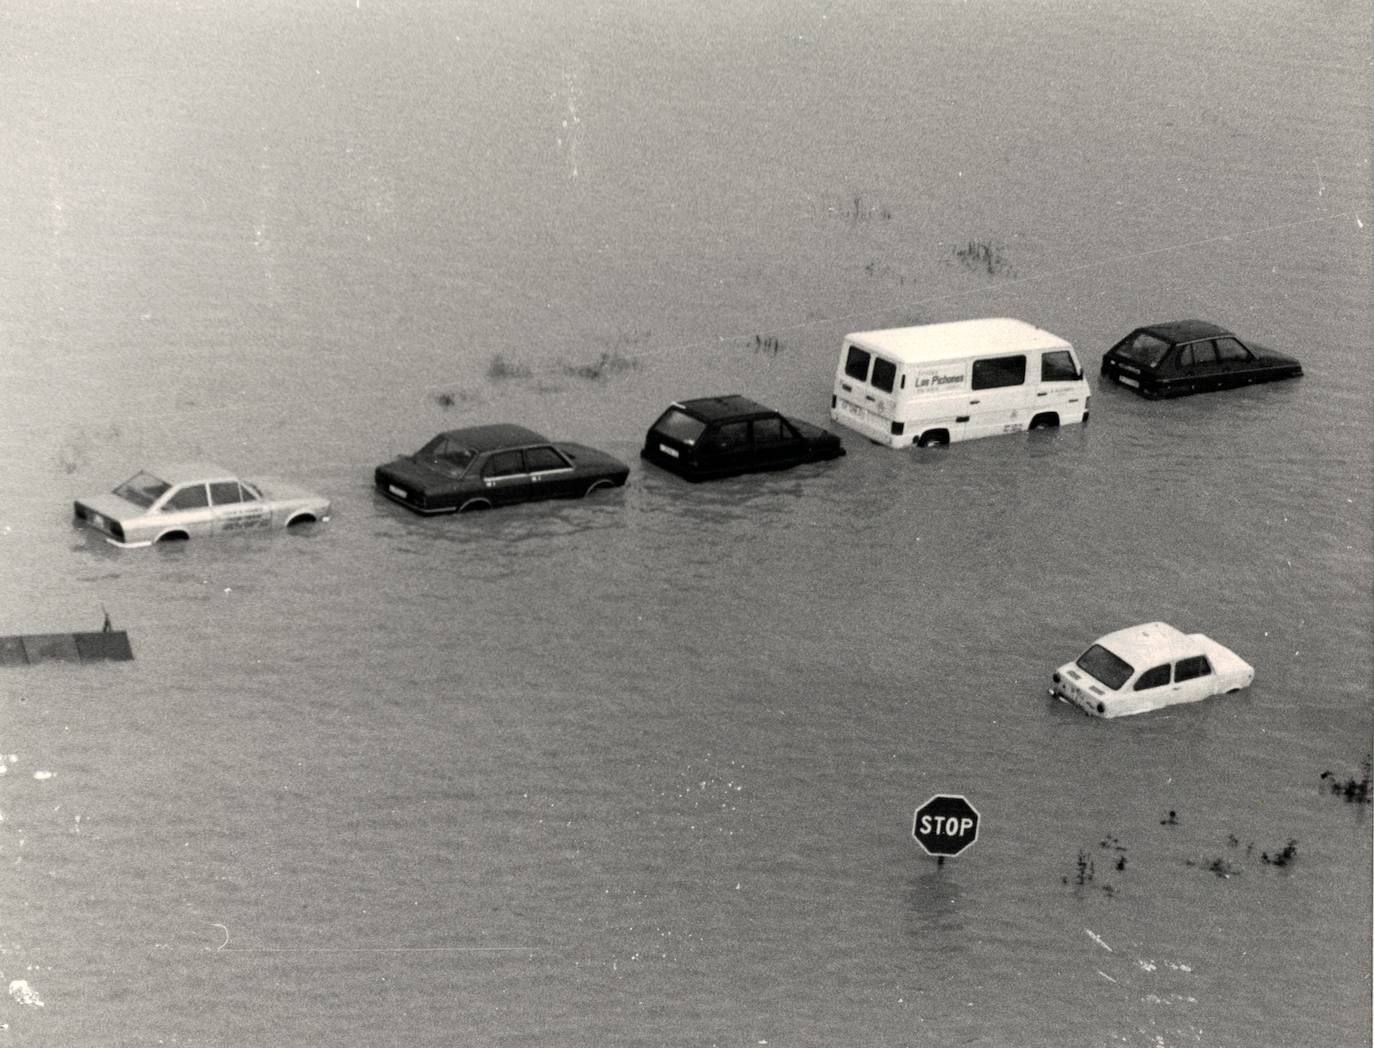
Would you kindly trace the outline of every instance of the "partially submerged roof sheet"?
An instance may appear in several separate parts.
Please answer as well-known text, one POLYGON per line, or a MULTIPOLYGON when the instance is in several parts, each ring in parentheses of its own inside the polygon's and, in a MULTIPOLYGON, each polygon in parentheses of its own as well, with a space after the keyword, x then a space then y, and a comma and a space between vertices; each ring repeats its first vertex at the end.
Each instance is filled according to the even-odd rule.
POLYGON ((1062 338, 1022 320, 1011 318, 986 318, 852 333, 846 336, 846 341, 904 364, 923 363, 982 354, 990 355, 1036 349, 1070 349, 1070 344, 1062 338))

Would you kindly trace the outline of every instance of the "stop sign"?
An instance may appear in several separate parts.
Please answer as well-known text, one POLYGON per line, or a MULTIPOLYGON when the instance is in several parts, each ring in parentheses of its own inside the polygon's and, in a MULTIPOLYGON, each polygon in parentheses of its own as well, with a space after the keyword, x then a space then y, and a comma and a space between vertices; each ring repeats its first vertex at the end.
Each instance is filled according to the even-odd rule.
POLYGON ((939 856, 955 855, 972 845, 977 837, 979 813, 963 795, 934 795, 915 811, 913 822, 913 835, 928 854, 939 856))

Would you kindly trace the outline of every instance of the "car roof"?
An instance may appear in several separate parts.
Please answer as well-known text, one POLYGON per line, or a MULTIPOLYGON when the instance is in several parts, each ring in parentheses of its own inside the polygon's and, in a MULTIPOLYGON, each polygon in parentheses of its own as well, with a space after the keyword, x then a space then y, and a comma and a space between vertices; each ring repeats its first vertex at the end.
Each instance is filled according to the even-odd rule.
POLYGON ((1012 317, 976 319, 852 333, 845 336, 845 342, 907 364, 924 363, 980 355, 988 355, 1038 349, 1071 349, 1068 341, 1027 322, 1012 317))
POLYGON ((475 426, 445 431, 442 435, 477 452, 483 452, 533 444, 547 444, 552 442, 539 433, 520 425, 500 423, 475 426))
POLYGON ((1142 669, 1198 654, 1201 646, 1197 639, 1189 636, 1167 623, 1156 621, 1118 630, 1101 637, 1096 643, 1106 648, 1138 669, 1142 669))
POLYGON ((1224 336, 1234 337, 1230 331, 1210 322, 1194 319, 1185 319, 1148 325, 1137 329, 1173 343, 1184 343, 1200 339, 1213 338, 1224 336))
POLYGON ((174 486, 181 484, 202 481, 213 481, 238 479, 234 472, 212 463, 191 461, 179 463, 164 463, 146 467, 145 471, 174 486))
POLYGON ((674 402, 673 406, 683 410, 701 420, 707 422, 713 422, 718 420, 763 414, 776 414, 776 412, 742 395, 724 395, 713 397, 706 397, 674 402))

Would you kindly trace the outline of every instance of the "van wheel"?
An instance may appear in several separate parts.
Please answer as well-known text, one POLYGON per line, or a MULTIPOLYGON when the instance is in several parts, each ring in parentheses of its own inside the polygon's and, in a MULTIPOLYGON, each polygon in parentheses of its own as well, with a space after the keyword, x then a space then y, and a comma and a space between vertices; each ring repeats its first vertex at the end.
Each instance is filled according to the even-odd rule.
POLYGON ((949 444, 949 435, 947 431, 942 429, 938 429, 922 433, 916 444, 921 447, 941 446, 949 444))
POLYGON ((1029 427, 1031 430, 1051 428, 1057 428, 1059 425, 1059 418, 1057 414, 1053 413, 1043 413, 1035 416, 1032 420, 1029 427))

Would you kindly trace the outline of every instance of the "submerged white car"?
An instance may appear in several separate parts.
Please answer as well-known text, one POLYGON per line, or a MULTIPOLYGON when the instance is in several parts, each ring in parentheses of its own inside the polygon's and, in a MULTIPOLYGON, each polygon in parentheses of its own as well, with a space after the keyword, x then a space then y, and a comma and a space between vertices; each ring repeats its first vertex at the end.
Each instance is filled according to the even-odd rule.
POLYGON ((293 484, 273 479, 246 481, 211 463, 186 463, 142 471, 109 492, 74 501, 75 520, 100 532, 111 544, 125 548, 147 546, 154 543, 217 534, 290 527, 329 519, 330 501, 293 484))
POLYGON ((1185 634, 1165 622, 1152 622, 1112 632, 1098 639, 1076 660, 1062 666, 1053 674, 1051 694, 1095 716, 1109 718, 1141 713, 1172 705, 1198 701, 1214 695, 1236 692, 1253 682, 1254 668, 1226 647, 1202 634, 1185 634))

